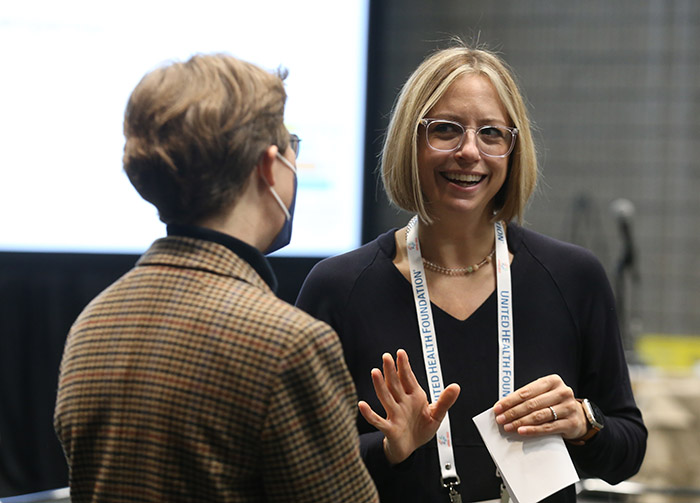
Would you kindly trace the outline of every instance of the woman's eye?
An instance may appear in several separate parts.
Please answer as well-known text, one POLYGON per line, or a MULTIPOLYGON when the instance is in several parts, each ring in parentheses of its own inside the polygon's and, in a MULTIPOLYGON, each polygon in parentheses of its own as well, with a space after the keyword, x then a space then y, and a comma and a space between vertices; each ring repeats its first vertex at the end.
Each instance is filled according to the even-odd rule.
POLYGON ((438 134, 461 134, 461 130, 456 125, 448 123, 433 123, 433 131, 438 134))
POLYGON ((497 127, 493 126, 486 126, 481 129, 479 133, 482 137, 495 139, 496 138, 502 138, 505 136, 504 131, 497 127))

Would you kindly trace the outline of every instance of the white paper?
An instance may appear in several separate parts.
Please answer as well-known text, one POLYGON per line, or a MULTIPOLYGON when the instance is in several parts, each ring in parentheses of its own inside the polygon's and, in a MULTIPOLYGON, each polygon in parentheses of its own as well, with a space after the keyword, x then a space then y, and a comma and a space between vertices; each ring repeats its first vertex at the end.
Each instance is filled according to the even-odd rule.
POLYGON ((496 421, 493 409, 489 409, 473 418, 490 454, 499 470, 505 484, 514 503, 535 503, 568 486, 576 483, 579 479, 563 440, 560 435, 550 435, 542 437, 523 437, 514 432, 506 433, 496 421))

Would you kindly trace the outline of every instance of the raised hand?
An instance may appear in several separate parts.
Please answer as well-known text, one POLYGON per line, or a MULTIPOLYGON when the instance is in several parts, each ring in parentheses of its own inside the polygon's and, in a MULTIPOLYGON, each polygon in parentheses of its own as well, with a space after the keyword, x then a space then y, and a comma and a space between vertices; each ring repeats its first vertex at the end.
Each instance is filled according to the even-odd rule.
POLYGON ((368 423, 375 427, 384 434, 384 451, 390 464, 399 463, 409 457, 413 451, 433 438, 447 412, 459 397, 460 387, 456 384, 451 384, 445 388, 436 403, 429 403, 425 392, 419 385, 411 368, 407 353, 402 349, 398 349, 396 359, 396 367, 390 353, 382 354, 383 372, 376 368, 372 370, 371 375, 376 394, 386 412, 386 418, 381 418, 364 400, 358 403, 359 410, 368 423))

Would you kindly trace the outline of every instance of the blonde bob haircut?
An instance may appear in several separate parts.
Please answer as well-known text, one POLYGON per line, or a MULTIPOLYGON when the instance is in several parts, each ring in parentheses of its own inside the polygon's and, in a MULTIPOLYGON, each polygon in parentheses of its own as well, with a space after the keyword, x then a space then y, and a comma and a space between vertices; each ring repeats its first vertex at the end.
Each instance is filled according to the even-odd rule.
POLYGON ((473 49, 461 45, 438 51, 427 57, 406 81, 394 105, 383 148, 380 165, 383 184, 391 203, 408 212, 417 213, 424 222, 431 223, 432 219, 420 185, 417 157, 418 127, 420 119, 424 118, 455 80, 464 75, 483 75, 491 81, 513 124, 519 131, 514 149, 510 155, 508 174, 504 185, 495 197, 493 221, 501 220, 508 221, 516 219, 521 223, 525 207, 536 185, 538 171, 535 148, 531 133, 530 123, 522 96, 507 65, 495 53, 482 49, 473 49))

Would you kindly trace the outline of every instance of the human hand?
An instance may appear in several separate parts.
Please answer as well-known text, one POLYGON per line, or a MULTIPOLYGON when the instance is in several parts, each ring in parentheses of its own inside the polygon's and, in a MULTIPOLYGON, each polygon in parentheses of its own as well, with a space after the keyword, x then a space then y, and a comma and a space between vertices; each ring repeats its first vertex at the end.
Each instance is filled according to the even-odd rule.
POLYGON ((588 429, 588 423, 580 403, 575 399, 573 390, 564 383, 560 376, 553 374, 536 380, 517 390, 497 402, 494 407, 497 423, 503 425, 505 432, 515 431, 522 436, 539 436, 549 434, 561 434, 564 439, 576 439, 585 435, 588 429))
POLYGON ((414 450, 433 438, 448 410, 455 402, 460 392, 459 384, 451 384, 445 388, 436 402, 429 404, 426 393, 419 385, 411 368, 407 354, 403 349, 398 349, 395 367, 393 357, 388 353, 382 354, 383 372, 376 368, 372 370, 371 375, 376 394, 386 412, 386 418, 381 418, 364 400, 358 403, 359 410, 368 423, 375 427, 385 435, 384 444, 385 455, 391 464, 396 464, 408 458, 414 450))

